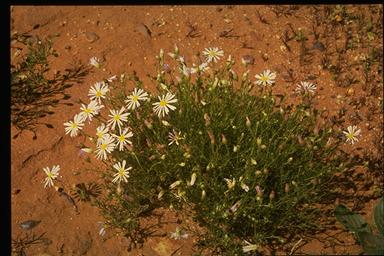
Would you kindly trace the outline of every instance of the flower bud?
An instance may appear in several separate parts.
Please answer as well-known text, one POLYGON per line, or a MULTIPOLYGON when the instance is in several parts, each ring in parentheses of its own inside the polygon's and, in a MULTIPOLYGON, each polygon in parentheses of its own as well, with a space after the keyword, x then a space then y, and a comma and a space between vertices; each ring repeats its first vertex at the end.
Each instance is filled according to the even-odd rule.
POLYGON ((146 120, 144 120, 144 123, 148 129, 152 129, 153 127, 152 123, 146 120))
POLYGON ((224 134, 221 134, 222 143, 225 144, 227 144, 227 140, 224 134))
POLYGON ((182 181, 181 180, 177 180, 179 181, 176 181, 169 186, 170 189, 173 189, 180 185, 182 181))
POLYGON ((212 132, 213 131, 208 131, 208 135, 210 139, 212 145, 216 144, 215 143, 215 138, 212 132))
POLYGON ((258 197, 262 198, 263 196, 263 191, 260 187, 260 186, 257 185, 255 188, 256 192, 258 197))
POLYGON ((161 121, 163 125, 167 127, 171 126, 170 123, 165 120, 163 120, 161 121))
POLYGON ((205 125, 208 126, 209 126, 211 122, 210 123, 210 118, 208 114, 206 112, 204 115, 205 125))
POLYGON ((251 122, 249 118, 248 117, 247 115, 246 120, 246 126, 249 127, 251 126, 251 122))
POLYGON ((159 55, 160 59, 163 59, 164 57, 164 50, 162 49, 160 49, 160 51, 159 55))
POLYGON ((195 174, 194 172, 191 176, 191 179, 188 185, 191 186, 193 186, 196 180, 197 176, 196 172, 195 174))
POLYGON ((204 200, 206 196, 206 194, 205 190, 202 190, 201 195, 201 200, 204 200))
POLYGON ((286 183, 284 189, 285 193, 288 193, 289 191, 289 183, 286 183))
POLYGON ((269 198, 271 201, 275 198, 275 192, 273 189, 270 193, 269 198))
POLYGON ((239 150, 240 146, 239 145, 235 145, 233 148, 233 152, 237 152, 239 150))
POLYGON ((258 146, 260 146, 262 142, 262 139, 261 138, 257 138, 256 142, 258 146))
POLYGON ((241 201, 238 201, 233 205, 232 206, 230 209, 231 212, 233 213, 237 211, 241 204, 241 201))
POLYGON ((246 192, 250 191, 249 190, 249 186, 242 182, 241 184, 241 188, 246 192))
POLYGON ((158 197, 156 197, 160 200, 163 196, 165 192, 166 191, 162 190, 158 193, 158 197))

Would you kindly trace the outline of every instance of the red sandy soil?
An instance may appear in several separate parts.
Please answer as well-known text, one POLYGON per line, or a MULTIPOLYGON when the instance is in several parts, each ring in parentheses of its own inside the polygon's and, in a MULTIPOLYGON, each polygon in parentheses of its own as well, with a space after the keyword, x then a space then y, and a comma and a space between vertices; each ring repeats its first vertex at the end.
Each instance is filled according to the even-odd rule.
MULTIPOLYGON (((349 110, 348 115, 353 113, 353 109, 347 103, 360 96, 367 97, 361 83, 352 87, 337 87, 329 72, 320 67, 321 51, 314 50, 313 65, 300 65, 300 43, 293 41, 289 42, 291 51, 287 50, 279 38, 290 22, 295 29, 301 28, 309 36, 306 44, 310 47, 315 38, 311 33, 312 16, 307 7, 303 6, 289 14, 279 16, 273 12, 273 6, 61 6, 14 6, 11 10, 12 32, 29 32, 42 38, 56 34, 53 47, 60 55, 51 61, 51 70, 65 70, 75 58, 86 64, 93 55, 104 59, 102 68, 87 75, 83 83, 74 85, 66 91, 72 96, 70 103, 80 99, 86 102, 89 87, 96 82, 114 75, 127 74, 135 70, 144 83, 145 89, 152 90, 155 86, 146 78, 146 74, 155 74, 155 57, 161 48, 170 53, 176 43, 189 63, 195 61, 193 55, 207 47, 218 47, 224 50, 227 57, 230 53, 239 64, 242 56, 251 55, 256 60, 249 67, 252 77, 267 68, 278 72, 276 91, 292 93, 298 81, 307 79, 309 75, 317 75, 314 81, 318 86, 315 102, 319 108, 326 107, 333 116, 343 105, 349 110), (295 71, 296 83, 284 81, 287 73, 286 67, 295 71), (97 33, 98 39, 90 43, 90 33, 97 33), (146 32, 143 23, 151 31, 151 35, 146 32), (189 33, 194 25, 197 31, 189 33), (225 37, 223 31, 229 31, 225 37), (32 29, 39 23, 39 28, 32 29)), ((157 233, 164 236, 150 237, 142 247, 128 252, 127 239, 108 228, 105 238, 100 236, 97 222, 103 220, 97 209, 88 203, 77 203, 79 214, 75 212, 71 204, 53 188, 45 189, 42 183, 44 178, 43 167, 59 164, 61 168, 62 186, 69 188, 75 184, 83 182, 98 181, 99 177, 93 170, 101 165, 93 157, 89 163, 80 155, 77 146, 84 140, 79 137, 72 138, 64 134, 64 123, 79 112, 79 105, 60 105, 54 109, 55 115, 41 119, 53 125, 53 130, 42 125, 38 127, 36 141, 32 138, 33 134, 27 131, 12 141, 11 187, 12 191, 12 237, 16 238, 26 233, 19 225, 23 220, 42 220, 32 231, 36 234, 46 233, 46 243, 31 245, 26 251, 27 255, 163 255, 192 255, 194 238, 172 240, 169 234, 181 223, 187 226, 186 220, 169 210, 162 210, 164 221, 169 223, 163 224, 157 233)), ((332 240, 328 243, 323 240, 304 238, 295 253, 316 254, 359 254, 362 248, 356 244, 352 234, 343 232, 337 236, 339 242, 332 240)), ((342 129, 353 123, 361 128, 363 135, 355 146, 367 149, 370 154, 376 154, 375 147, 378 142, 373 135, 381 130, 382 114, 378 111, 370 121, 366 120, 368 109, 359 109, 362 120, 356 123, 347 115, 342 129)), ((371 200, 365 204, 361 213, 369 213, 376 200, 371 200)), ((375 186, 382 186, 381 181, 369 176, 367 170, 366 180, 373 180, 375 186)), ((340 42, 323 37, 319 40, 329 40, 329 48, 340 42)), ((338 233, 343 230, 340 224, 336 224, 338 233)), ((19 132, 12 126, 12 136, 19 132)), ((246 70, 238 64, 241 73, 246 70)), ((347 151, 354 147, 346 146, 347 151)))

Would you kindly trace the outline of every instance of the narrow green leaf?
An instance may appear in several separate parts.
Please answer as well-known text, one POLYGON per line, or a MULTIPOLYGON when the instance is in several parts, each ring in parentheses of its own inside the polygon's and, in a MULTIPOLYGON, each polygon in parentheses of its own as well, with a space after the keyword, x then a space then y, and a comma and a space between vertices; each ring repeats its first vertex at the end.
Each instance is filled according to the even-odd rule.
POLYGON ((359 232, 357 235, 363 248, 365 253, 369 255, 384 255, 384 236, 380 235, 375 235, 371 233, 365 232, 359 232))
POLYGON ((345 206, 341 204, 335 208, 335 209, 334 213, 337 220, 345 226, 348 230, 356 233, 359 232, 366 232, 370 233, 372 231, 371 230, 367 223, 362 217, 361 215, 354 213, 351 211, 345 206))
POLYGON ((382 197, 379 201, 379 203, 375 206, 374 211, 374 220, 377 227, 379 231, 383 236, 384 234, 384 197, 382 197))

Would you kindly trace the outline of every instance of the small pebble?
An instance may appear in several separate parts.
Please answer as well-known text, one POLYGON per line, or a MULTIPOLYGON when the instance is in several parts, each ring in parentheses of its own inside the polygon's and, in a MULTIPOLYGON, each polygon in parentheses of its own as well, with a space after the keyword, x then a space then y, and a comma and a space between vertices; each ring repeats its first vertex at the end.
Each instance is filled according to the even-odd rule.
POLYGON ((88 42, 92 43, 98 40, 99 38, 99 37, 96 33, 92 32, 86 32, 85 34, 87 41, 90 41, 88 42))
POLYGON ((23 221, 25 222, 20 223, 20 227, 25 230, 29 230, 33 228, 38 225, 41 221, 29 220, 27 221, 23 221))
POLYGON ((149 38, 151 37, 151 32, 147 26, 145 24, 141 23, 137 25, 135 29, 136 31, 149 38))
POLYGON ((253 65, 254 63, 254 57, 250 55, 245 55, 242 57, 242 61, 246 64, 249 65, 253 65))
POLYGON ((313 47, 311 48, 316 49, 322 52, 323 51, 325 50, 325 46, 323 45, 324 44, 318 41, 316 41, 313 45, 313 47))

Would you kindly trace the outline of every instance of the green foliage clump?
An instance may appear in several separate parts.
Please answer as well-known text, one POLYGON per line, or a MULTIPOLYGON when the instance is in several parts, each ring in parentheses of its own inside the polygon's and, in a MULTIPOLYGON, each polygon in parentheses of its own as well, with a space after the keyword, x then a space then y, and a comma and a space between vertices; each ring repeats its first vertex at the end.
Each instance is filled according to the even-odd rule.
MULTIPOLYGON (((62 74, 59 70, 52 76, 50 73, 50 67, 49 58, 58 57, 58 53, 53 48, 53 42, 51 38, 47 38, 43 40, 25 33, 20 35, 16 33, 11 37, 12 44, 18 44, 23 47, 14 46, 20 54, 23 50, 27 52, 21 55, 17 61, 15 57, 18 54, 12 55, 11 64, 11 122, 20 132, 13 137, 16 138, 22 131, 27 130, 32 131, 36 137, 36 127, 39 123, 39 119, 46 116, 54 114, 51 107, 57 106, 61 100, 66 100, 70 98, 70 95, 63 92, 75 83, 81 82, 83 77, 88 73, 88 68, 76 62, 73 67, 66 69, 62 74)), ((53 128, 52 124, 46 123, 42 123, 49 128, 53 128)), ((73 103, 63 103, 69 105, 73 103)))
MULTIPOLYGON (((260 245, 286 242, 290 234, 312 231, 318 227, 317 219, 322 215, 319 205, 329 189, 328 184, 333 174, 346 166, 337 148, 340 141, 329 125, 318 126, 318 112, 308 104, 284 105, 284 96, 273 95, 270 86, 258 86, 248 78, 247 72, 239 78, 233 70, 234 61, 229 58, 222 67, 213 66, 210 73, 198 69, 194 76, 187 72, 184 60, 179 60, 177 50, 172 56, 177 59, 180 70, 180 78, 164 71, 164 54, 159 55, 158 75, 155 79, 159 95, 174 94, 177 102, 171 104, 177 107, 162 118, 154 114, 152 102, 161 100, 154 95, 130 112, 127 122, 133 134, 129 150, 114 150, 106 162, 111 170, 103 175, 108 193, 97 201, 108 224, 121 229, 126 235, 136 241, 140 240, 132 234, 139 234, 141 217, 160 207, 170 208, 191 213, 195 221, 201 224, 205 231, 198 243, 202 248, 209 248, 211 253, 221 255, 240 255, 256 249, 260 245), (130 168, 128 182, 112 182, 112 175, 117 172, 113 165, 124 160, 130 168)), ((120 78, 120 84, 116 82, 105 103, 113 109, 120 109, 127 98, 125 82, 120 78)), ((142 88, 142 83, 135 75, 131 79, 137 88, 142 88)), ((119 134, 116 127, 111 133, 119 134)), ((101 117, 97 118, 102 122, 107 122, 101 117)))
POLYGON ((350 210, 344 205, 340 204, 336 207, 334 213, 338 221, 343 224, 345 228, 352 232, 356 235, 357 239, 362 246, 365 252, 369 255, 384 255, 384 197, 382 197, 377 204, 374 209, 374 214, 373 214, 375 223, 380 234, 374 234, 371 228, 367 222, 363 219, 361 215, 355 213, 350 210))

